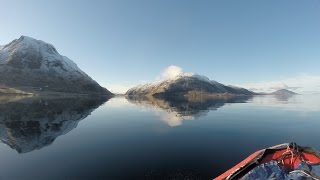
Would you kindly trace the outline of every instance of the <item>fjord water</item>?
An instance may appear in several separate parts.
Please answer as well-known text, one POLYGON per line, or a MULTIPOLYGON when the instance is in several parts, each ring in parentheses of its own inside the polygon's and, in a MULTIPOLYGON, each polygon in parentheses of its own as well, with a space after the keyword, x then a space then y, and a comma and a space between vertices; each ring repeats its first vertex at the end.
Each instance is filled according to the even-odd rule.
POLYGON ((320 95, 297 95, 290 97, 264 96, 209 99, 175 99, 135 98, 116 97, 111 99, 101 98, 60 98, 0 97, 0 137, 2 142, 0 146, 0 179, 20 180, 47 179, 113 179, 211 179, 223 172, 256 150, 277 144, 288 142, 296 142, 301 145, 311 146, 320 150, 319 136, 320 116, 320 95))

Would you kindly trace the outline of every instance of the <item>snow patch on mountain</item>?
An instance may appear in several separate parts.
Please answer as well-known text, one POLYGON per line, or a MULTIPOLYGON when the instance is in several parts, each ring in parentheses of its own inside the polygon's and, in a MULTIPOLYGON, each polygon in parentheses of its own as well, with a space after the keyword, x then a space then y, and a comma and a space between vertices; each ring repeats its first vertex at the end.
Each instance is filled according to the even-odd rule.
POLYGON ((60 55, 53 45, 27 36, 21 36, 21 37, 4 46, 0 50, 0 75, 3 79, 0 79, 0 84, 4 84, 10 87, 26 87, 42 89, 47 86, 48 91, 50 91, 80 93, 89 93, 111 95, 109 91, 102 87, 84 72, 71 60, 68 57, 60 55))
POLYGON ((40 40, 37 40, 27 36, 21 36, 19 39, 15 40, 2 48, 0 52, 0 64, 6 64, 10 61, 14 61, 16 57, 14 56, 21 56, 21 59, 19 59, 23 64, 21 69, 30 68, 30 62, 26 62, 32 60, 39 59, 39 62, 34 62, 35 64, 34 66, 40 66, 37 68, 33 67, 31 68, 39 69, 43 71, 48 71, 53 69, 57 72, 61 74, 67 73, 75 75, 77 74, 83 76, 87 76, 82 70, 78 68, 76 64, 68 58, 59 54, 53 45, 40 40))
POLYGON ((142 91, 155 87, 161 84, 167 84, 169 85, 176 82, 178 80, 182 78, 186 78, 191 77, 199 78, 200 80, 211 81, 206 77, 202 76, 192 73, 187 73, 183 72, 178 74, 167 76, 166 77, 166 78, 159 79, 153 82, 145 84, 141 84, 135 87, 134 87, 130 89, 134 89, 142 91))
POLYGON ((164 71, 166 75, 161 76, 162 78, 157 80, 154 82, 142 85, 139 85, 128 90, 126 94, 128 95, 149 96, 158 95, 162 96, 183 95, 188 95, 189 93, 194 94, 228 94, 251 95, 254 93, 245 89, 236 87, 234 88, 230 86, 226 86, 216 81, 210 80, 208 77, 192 73, 183 72, 181 68, 173 67, 171 66, 164 71))

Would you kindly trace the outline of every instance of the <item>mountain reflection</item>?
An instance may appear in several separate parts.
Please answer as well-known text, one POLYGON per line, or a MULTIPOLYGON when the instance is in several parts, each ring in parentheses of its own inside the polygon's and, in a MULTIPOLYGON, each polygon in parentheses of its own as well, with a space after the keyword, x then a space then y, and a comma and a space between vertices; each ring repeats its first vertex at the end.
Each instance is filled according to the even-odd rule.
POLYGON ((274 95, 274 99, 275 97, 277 101, 280 102, 284 103, 288 103, 288 101, 292 98, 296 96, 297 95, 293 95, 291 94, 289 95, 274 95))
POLYGON ((188 98, 180 97, 162 98, 146 96, 142 97, 132 96, 126 96, 128 101, 137 105, 149 108, 155 108, 157 109, 156 113, 161 119, 163 121, 172 127, 181 125, 184 120, 192 120, 202 116, 206 116, 209 111, 216 110, 221 107, 228 103, 244 103, 248 101, 248 100, 252 98, 251 96, 231 96, 209 97, 211 98, 205 97, 198 97, 188 98))
POLYGON ((55 98, 25 97, 19 97, 8 96, 0 98, 0 140, 14 149, 19 153, 26 153, 38 149, 40 149, 51 144, 59 136, 66 134, 76 127, 79 121, 87 117, 95 109, 108 100, 105 98, 99 98, 95 99, 89 98, 55 98))

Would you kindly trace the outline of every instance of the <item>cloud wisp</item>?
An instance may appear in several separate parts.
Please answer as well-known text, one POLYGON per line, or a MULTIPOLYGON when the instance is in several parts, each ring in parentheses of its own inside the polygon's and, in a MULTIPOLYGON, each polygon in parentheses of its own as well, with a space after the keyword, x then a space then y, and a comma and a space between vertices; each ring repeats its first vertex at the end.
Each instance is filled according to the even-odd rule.
MULTIPOLYGON (((160 81, 166 79, 173 78, 181 74, 185 73, 181 67, 175 65, 171 65, 162 70, 161 72, 155 79, 155 81, 160 81)), ((126 92, 126 91, 135 86, 142 83, 143 84, 148 83, 147 81, 141 80, 140 81, 140 82, 136 84, 122 85, 124 84, 109 84, 105 86, 108 89, 112 92, 118 94, 125 94, 126 92)))
POLYGON ((302 74, 295 77, 282 79, 283 80, 269 81, 255 83, 251 83, 239 84, 237 86, 243 87, 256 92, 270 92, 281 89, 286 89, 295 91, 299 93, 306 94, 310 94, 320 92, 320 76, 309 75, 305 74, 302 74))
POLYGON ((183 69, 180 67, 175 65, 171 65, 169 66, 162 71, 160 75, 156 78, 157 80, 166 79, 172 78, 184 73, 183 69))

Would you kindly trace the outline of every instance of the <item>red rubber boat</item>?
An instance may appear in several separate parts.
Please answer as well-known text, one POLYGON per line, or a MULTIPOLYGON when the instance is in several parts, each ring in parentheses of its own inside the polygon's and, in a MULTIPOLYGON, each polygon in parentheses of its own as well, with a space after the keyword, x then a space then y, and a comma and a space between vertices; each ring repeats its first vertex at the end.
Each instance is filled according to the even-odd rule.
POLYGON ((247 180, 256 179, 298 179, 302 178, 320 180, 320 153, 314 149, 309 147, 305 147, 299 146, 294 143, 287 143, 260 150, 252 154, 241 162, 233 167, 214 179, 215 180, 224 180, 243 179, 247 180))

